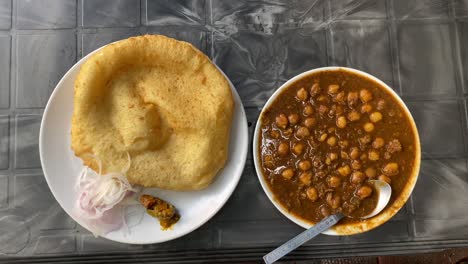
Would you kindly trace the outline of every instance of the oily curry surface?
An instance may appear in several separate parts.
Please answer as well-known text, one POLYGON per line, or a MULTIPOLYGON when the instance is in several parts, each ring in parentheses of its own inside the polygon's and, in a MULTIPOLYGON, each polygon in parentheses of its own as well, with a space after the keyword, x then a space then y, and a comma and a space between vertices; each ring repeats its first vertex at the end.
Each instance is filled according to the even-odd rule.
POLYGON ((417 140, 410 118, 395 97, 377 83, 367 78, 347 71, 336 70, 310 74, 289 85, 261 115, 261 130, 258 149, 263 176, 268 184, 276 199, 288 211, 305 220, 314 223, 333 213, 342 212, 349 217, 340 222, 340 225, 357 222, 357 217, 366 215, 374 209, 377 201, 377 194, 368 180, 377 179, 388 182, 392 188, 391 205, 401 193, 415 166, 417 140))

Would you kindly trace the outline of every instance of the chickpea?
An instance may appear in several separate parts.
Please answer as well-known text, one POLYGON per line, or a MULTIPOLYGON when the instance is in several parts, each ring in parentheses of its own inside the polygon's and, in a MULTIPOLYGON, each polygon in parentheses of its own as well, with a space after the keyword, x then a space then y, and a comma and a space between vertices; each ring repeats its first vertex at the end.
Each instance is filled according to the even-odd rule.
POLYGON ((355 184, 359 184, 363 182, 365 180, 365 176, 362 172, 358 171, 351 173, 351 177, 350 179, 351 183, 355 184))
POLYGON ((340 167, 337 169, 338 173, 342 176, 348 176, 351 172, 351 170, 349 166, 347 165, 340 167))
POLYGON ((351 122, 359 120, 361 116, 360 113, 354 110, 352 110, 349 114, 348 112, 348 116, 347 116, 349 121, 351 121, 351 122))
POLYGON ((341 104, 345 104, 345 95, 344 91, 342 91, 338 93, 334 96, 333 101, 338 103, 341 104))
POLYGON ((330 210, 329 208, 325 206, 321 206, 320 209, 320 213, 325 217, 329 216, 330 214, 330 210))
POLYGON ((298 90, 296 96, 299 100, 304 101, 306 101, 308 99, 309 95, 307 91, 305 90, 307 89, 302 88, 298 90))
POLYGON ((288 116, 288 120, 291 125, 294 125, 298 123, 300 118, 298 114, 291 114, 288 116))
POLYGON ((307 106, 306 104, 303 110, 303 114, 306 116, 309 116, 313 114, 314 113, 314 109, 311 105, 307 104, 307 106))
POLYGON ((364 199, 370 196, 371 196, 372 192, 373 192, 372 188, 366 185, 364 185, 358 189, 356 193, 357 195, 360 199, 364 199))
POLYGON ((280 155, 284 155, 288 154, 289 150, 289 144, 284 142, 281 142, 278 146, 278 152, 280 155))
POLYGON ((293 131, 293 128, 290 127, 286 129, 285 129, 283 133, 284 135, 290 137, 288 136, 292 135, 293 131))
POLYGON ((332 152, 328 154, 328 157, 331 158, 329 159, 333 161, 337 159, 338 159, 338 157, 337 153, 332 152))
POLYGON ((310 188, 307 188, 306 193, 308 198, 313 202, 314 202, 318 200, 318 193, 316 189, 317 188, 312 187, 308 187, 310 188))
POLYGON ((297 143, 293 145, 293 147, 292 152, 297 155, 298 155, 302 154, 304 147, 305 146, 301 143, 297 143))
POLYGON ((375 168, 371 167, 370 167, 366 169, 365 172, 366 176, 370 178, 374 178, 376 176, 377 172, 375 168))
POLYGON ((340 154, 341 158, 344 159, 348 159, 349 157, 349 156, 345 151, 341 151, 340 154))
POLYGON ((359 154, 359 149, 356 147, 352 147, 350 153, 350 157, 355 160, 356 159, 359 157, 360 153, 359 154))
POLYGON ((329 127, 327 130, 328 133, 333 133, 335 130, 335 128, 333 127, 329 127))
POLYGON ((299 138, 304 138, 310 135, 310 132, 308 128, 307 127, 303 127, 301 126, 297 129, 296 134, 296 136, 299 138))
POLYGON ((334 209, 338 208, 341 204, 341 197, 337 195, 333 195, 331 192, 327 194, 326 199, 328 205, 333 209, 334 209))
POLYGON ((329 110, 327 106, 323 105, 319 105, 319 109, 318 110, 321 115, 325 115, 329 110))
POLYGON ((306 118, 304 121, 304 125, 309 128, 313 127, 316 123, 316 119, 312 117, 308 117, 310 118, 306 118))
POLYGON ((299 169, 303 171, 309 170, 311 167, 311 162, 307 160, 303 160, 299 162, 298 165, 299 169))
POLYGON ((360 160, 364 161, 367 160, 367 156, 365 153, 361 154, 360 159, 360 160))
POLYGON ((374 124, 373 124, 369 122, 368 122, 366 123, 365 123, 363 127, 366 132, 372 132, 375 128, 374 124))
POLYGON ((381 100, 378 101, 377 105, 377 109, 379 110, 383 110, 383 109, 385 105, 385 101, 381 99, 381 100))
POLYGON ((337 127, 342 128, 346 127, 347 123, 346 118, 343 116, 341 116, 337 118, 336 123, 337 127))
POLYGON ((391 180, 388 176, 382 175, 381 175, 377 178, 380 180, 385 182, 389 184, 391 184, 391 180))
POLYGON ((372 100, 373 97, 371 92, 366 89, 361 89, 363 90, 360 90, 359 96, 362 102, 365 103, 366 103, 372 100))
POLYGON ((286 128, 288 124, 288 120, 286 116, 287 115, 281 114, 277 116, 275 121, 276 121, 277 126, 280 128, 284 129, 286 128))
POLYGON ((310 94, 313 96, 315 96, 321 92, 321 89, 319 84, 318 83, 314 83, 310 89, 310 94))
POLYGON ((326 96, 322 95, 320 95, 317 99, 317 101, 322 102, 328 102, 328 98, 326 96))
POLYGON ((321 134, 318 140, 321 142, 325 141, 328 135, 326 134, 328 133, 325 133, 321 134))
POLYGON ((281 136, 280 135, 279 131, 275 130, 273 130, 270 132, 270 136, 273 138, 277 139, 281 136))
POLYGON ((378 149, 384 146, 385 144, 385 142, 383 138, 379 137, 378 137, 376 138, 375 138, 372 144, 372 147, 376 149, 378 149))
POLYGON ((308 186, 311 184, 312 175, 311 172, 304 172, 300 174, 299 179, 300 182, 305 185, 308 186))
POLYGON ((372 110, 372 106, 369 104, 364 104, 361 108, 361 113, 370 113, 372 110))
POLYGON ((331 138, 330 136, 327 140, 327 144, 331 146, 335 146, 337 142, 337 141, 336 137, 332 136, 331 138))
POLYGON ((379 153, 376 151, 374 150, 370 150, 372 151, 369 151, 368 155, 368 159, 372 161, 376 161, 379 160, 380 156, 379 158, 379 153))
POLYGON ((272 156, 270 155, 266 155, 264 158, 264 164, 267 168, 271 169, 274 168, 274 161, 272 156))
POLYGON ((359 143, 362 145, 366 145, 371 142, 371 136, 367 134, 362 137, 358 138, 359 143))
POLYGON ((338 143, 341 148, 343 149, 347 147, 348 147, 349 143, 347 140, 340 140, 338 143))
POLYGON ((347 97, 348 105, 351 107, 353 107, 357 105, 359 97, 357 92, 349 92, 347 97))
POLYGON ((332 84, 328 86, 328 91, 330 94, 334 94, 338 93, 338 92, 340 88, 340 86, 335 84, 332 84))
POLYGON ((381 121, 383 117, 381 113, 379 112, 374 112, 369 115, 369 119, 374 123, 381 121))
POLYGON ((286 179, 290 180, 294 175, 294 170, 290 168, 287 168, 283 170, 281 175, 286 179))
POLYGON ((341 181, 340 177, 336 176, 332 176, 327 179, 328 185, 329 186, 333 188, 336 188, 340 186, 341 185, 341 181))
POLYGON ((361 163, 357 160, 353 160, 351 163, 351 168, 354 170, 359 170, 361 167, 361 163))
POLYGON ((398 164, 394 162, 392 162, 385 165, 382 170, 383 174, 387 176, 394 176, 398 174, 399 172, 398 164))

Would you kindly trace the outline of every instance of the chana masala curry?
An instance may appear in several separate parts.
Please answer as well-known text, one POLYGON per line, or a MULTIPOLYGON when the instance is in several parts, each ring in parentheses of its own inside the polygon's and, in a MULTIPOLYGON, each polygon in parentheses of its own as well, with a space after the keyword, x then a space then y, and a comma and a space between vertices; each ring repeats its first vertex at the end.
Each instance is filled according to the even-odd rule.
POLYGON ((344 70, 335 70, 312 73, 287 86, 263 112, 260 119, 261 129, 258 152, 263 176, 275 198, 287 211, 308 222, 315 223, 334 213, 341 212, 348 217, 340 221, 340 225, 359 222, 358 217, 368 215, 376 206, 378 195, 368 180, 377 179, 390 183, 392 190, 391 205, 402 192, 416 165, 417 136, 410 117, 394 96, 378 83, 363 76, 344 70))

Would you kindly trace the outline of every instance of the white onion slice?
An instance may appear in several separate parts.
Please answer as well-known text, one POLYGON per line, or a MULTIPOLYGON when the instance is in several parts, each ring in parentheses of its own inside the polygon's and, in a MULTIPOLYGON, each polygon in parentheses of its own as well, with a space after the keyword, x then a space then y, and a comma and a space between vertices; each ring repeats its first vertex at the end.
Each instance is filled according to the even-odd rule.
POLYGON ((127 152, 129 162, 122 173, 113 172, 102 175, 102 162, 96 157, 92 157, 97 161, 98 167, 98 173, 86 166, 79 175, 75 188, 78 195, 74 210, 74 215, 83 221, 86 226, 92 231, 95 236, 104 235, 123 226, 128 230, 124 215, 125 207, 132 202, 121 202, 125 199, 135 199, 134 194, 140 191, 130 185, 125 175, 130 167, 130 156, 127 152))

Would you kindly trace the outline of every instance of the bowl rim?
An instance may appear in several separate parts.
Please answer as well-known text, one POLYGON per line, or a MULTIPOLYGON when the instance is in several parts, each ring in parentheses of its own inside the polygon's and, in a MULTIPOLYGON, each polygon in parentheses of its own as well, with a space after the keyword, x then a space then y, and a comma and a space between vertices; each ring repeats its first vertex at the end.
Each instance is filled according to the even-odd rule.
POLYGON ((406 105, 397 93, 392 88, 376 77, 363 71, 347 67, 335 66, 317 68, 301 73, 293 77, 280 86, 269 98, 263 107, 258 117, 255 128, 253 138, 253 155, 255 170, 263 190, 269 199, 278 210, 291 221, 307 229, 315 225, 291 213, 278 202, 265 180, 262 172, 260 168, 260 158, 257 150, 259 146, 259 136, 261 128, 261 118, 266 110, 272 104, 282 91, 298 80, 306 76, 320 72, 331 71, 343 71, 355 74, 369 79, 377 83, 392 95, 402 107, 409 118, 412 128, 415 133, 415 162, 412 173, 399 196, 391 205, 386 207, 381 213, 369 219, 356 223, 347 224, 342 226, 335 226, 321 234, 340 236, 358 234, 371 230, 385 223, 397 213, 405 204, 409 198, 416 184, 419 174, 421 158, 421 148, 419 134, 414 119, 406 105))

